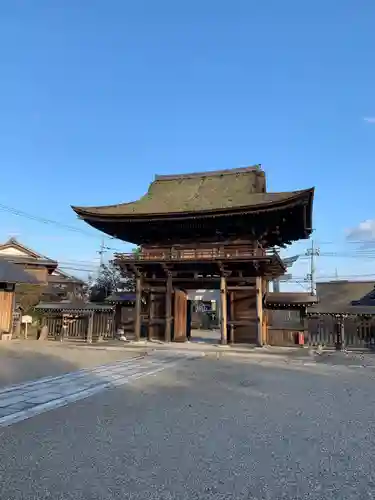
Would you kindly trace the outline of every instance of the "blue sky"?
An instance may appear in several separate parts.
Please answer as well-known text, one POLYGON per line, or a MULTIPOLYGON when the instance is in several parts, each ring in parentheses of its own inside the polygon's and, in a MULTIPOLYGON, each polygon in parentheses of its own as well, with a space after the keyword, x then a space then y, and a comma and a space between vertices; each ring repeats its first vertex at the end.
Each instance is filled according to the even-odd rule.
MULTIPOLYGON (((358 259, 358 244, 346 241, 345 231, 373 218, 375 136, 375 68, 373 63, 375 4, 374 0, 317 0, 311 2, 296 0, 235 0, 231 2, 220 0, 134 0, 2 0, 0 7, 0 111, 1 204, 87 230, 85 235, 11 214, 0 207, 0 240, 14 234, 33 248, 66 262, 94 263, 101 236, 76 219, 69 204, 92 205, 131 201, 144 193, 155 173, 171 173, 228 168, 261 163, 268 174, 268 189, 277 191, 316 187, 314 214, 315 238, 323 254, 330 252, 335 255, 317 259, 320 274, 374 274, 372 258, 358 259), (337 252, 346 258, 334 258, 337 252)), ((368 223, 352 239, 356 240, 375 238, 375 224, 368 223)), ((301 260, 294 272, 300 276, 307 272, 306 260, 301 260)), ((287 253, 304 252, 308 243, 302 242, 287 253)), ((110 241, 108 247, 124 249, 122 242, 110 241)))

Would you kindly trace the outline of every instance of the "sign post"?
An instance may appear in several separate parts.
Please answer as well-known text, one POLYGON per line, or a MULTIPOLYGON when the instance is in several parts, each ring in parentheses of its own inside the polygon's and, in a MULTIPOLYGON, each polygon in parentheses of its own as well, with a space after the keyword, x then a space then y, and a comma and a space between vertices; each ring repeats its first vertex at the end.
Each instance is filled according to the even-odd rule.
POLYGON ((23 315, 21 319, 21 323, 25 325, 24 328, 25 328, 24 333, 24 338, 27 339, 28 337, 28 325, 32 323, 32 317, 28 315, 23 315))

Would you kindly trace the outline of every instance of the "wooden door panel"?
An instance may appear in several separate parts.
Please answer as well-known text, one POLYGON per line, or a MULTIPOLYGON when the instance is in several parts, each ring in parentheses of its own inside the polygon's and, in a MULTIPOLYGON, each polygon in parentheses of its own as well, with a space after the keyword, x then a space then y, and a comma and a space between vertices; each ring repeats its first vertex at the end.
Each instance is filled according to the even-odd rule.
POLYGON ((10 292, 1 290, 0 293, 0 332, 10 333, 12 321, 13 306, 13 302, 14 292, 10 292))
POLYGON ((240 290, 232 292, 231 297, 233 303, 231 306, 231 310, 233 317, 230 321, 234 321, 234 339, 231 340, 237 343, 246 343, 257 344, 257 326, 256 303, 256 292, 254 288, 250 290, 240 290))
POLYGON ((182 342, 186 341, 187 335, 187 295, 184 291, 176 289, 174 295, 174 317, 173 340, 176 342, 182 342))
POLYGON ((159 340, 165 340, 166 313, 165 305, 166 301, 164 292, 154 292, 150 294, 150 304, 149 327, 149 338, 159 340))

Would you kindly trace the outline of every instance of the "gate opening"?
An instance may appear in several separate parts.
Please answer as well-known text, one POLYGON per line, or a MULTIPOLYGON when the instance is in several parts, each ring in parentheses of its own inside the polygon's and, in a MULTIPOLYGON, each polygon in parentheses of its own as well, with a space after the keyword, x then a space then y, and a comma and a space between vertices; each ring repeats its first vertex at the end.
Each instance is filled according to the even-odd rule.
POLYGON ((213 344, 220 343, 220 290, 203 290, 197 289, 186 292, 180 290, 175 293, 175 313, 174 340, 177 341, 181 338, 181 342, 187 340, 192 342, 213 344))

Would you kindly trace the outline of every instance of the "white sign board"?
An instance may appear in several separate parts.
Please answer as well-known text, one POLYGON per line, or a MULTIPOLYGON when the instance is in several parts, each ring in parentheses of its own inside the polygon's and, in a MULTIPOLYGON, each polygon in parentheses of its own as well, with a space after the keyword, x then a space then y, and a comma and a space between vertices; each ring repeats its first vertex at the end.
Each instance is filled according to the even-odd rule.
POLYGON ((32 317, 28 315, 24 315, 23 317, 22 315, 21 322, 24 324, 31 324, 32 322, 32 317))

